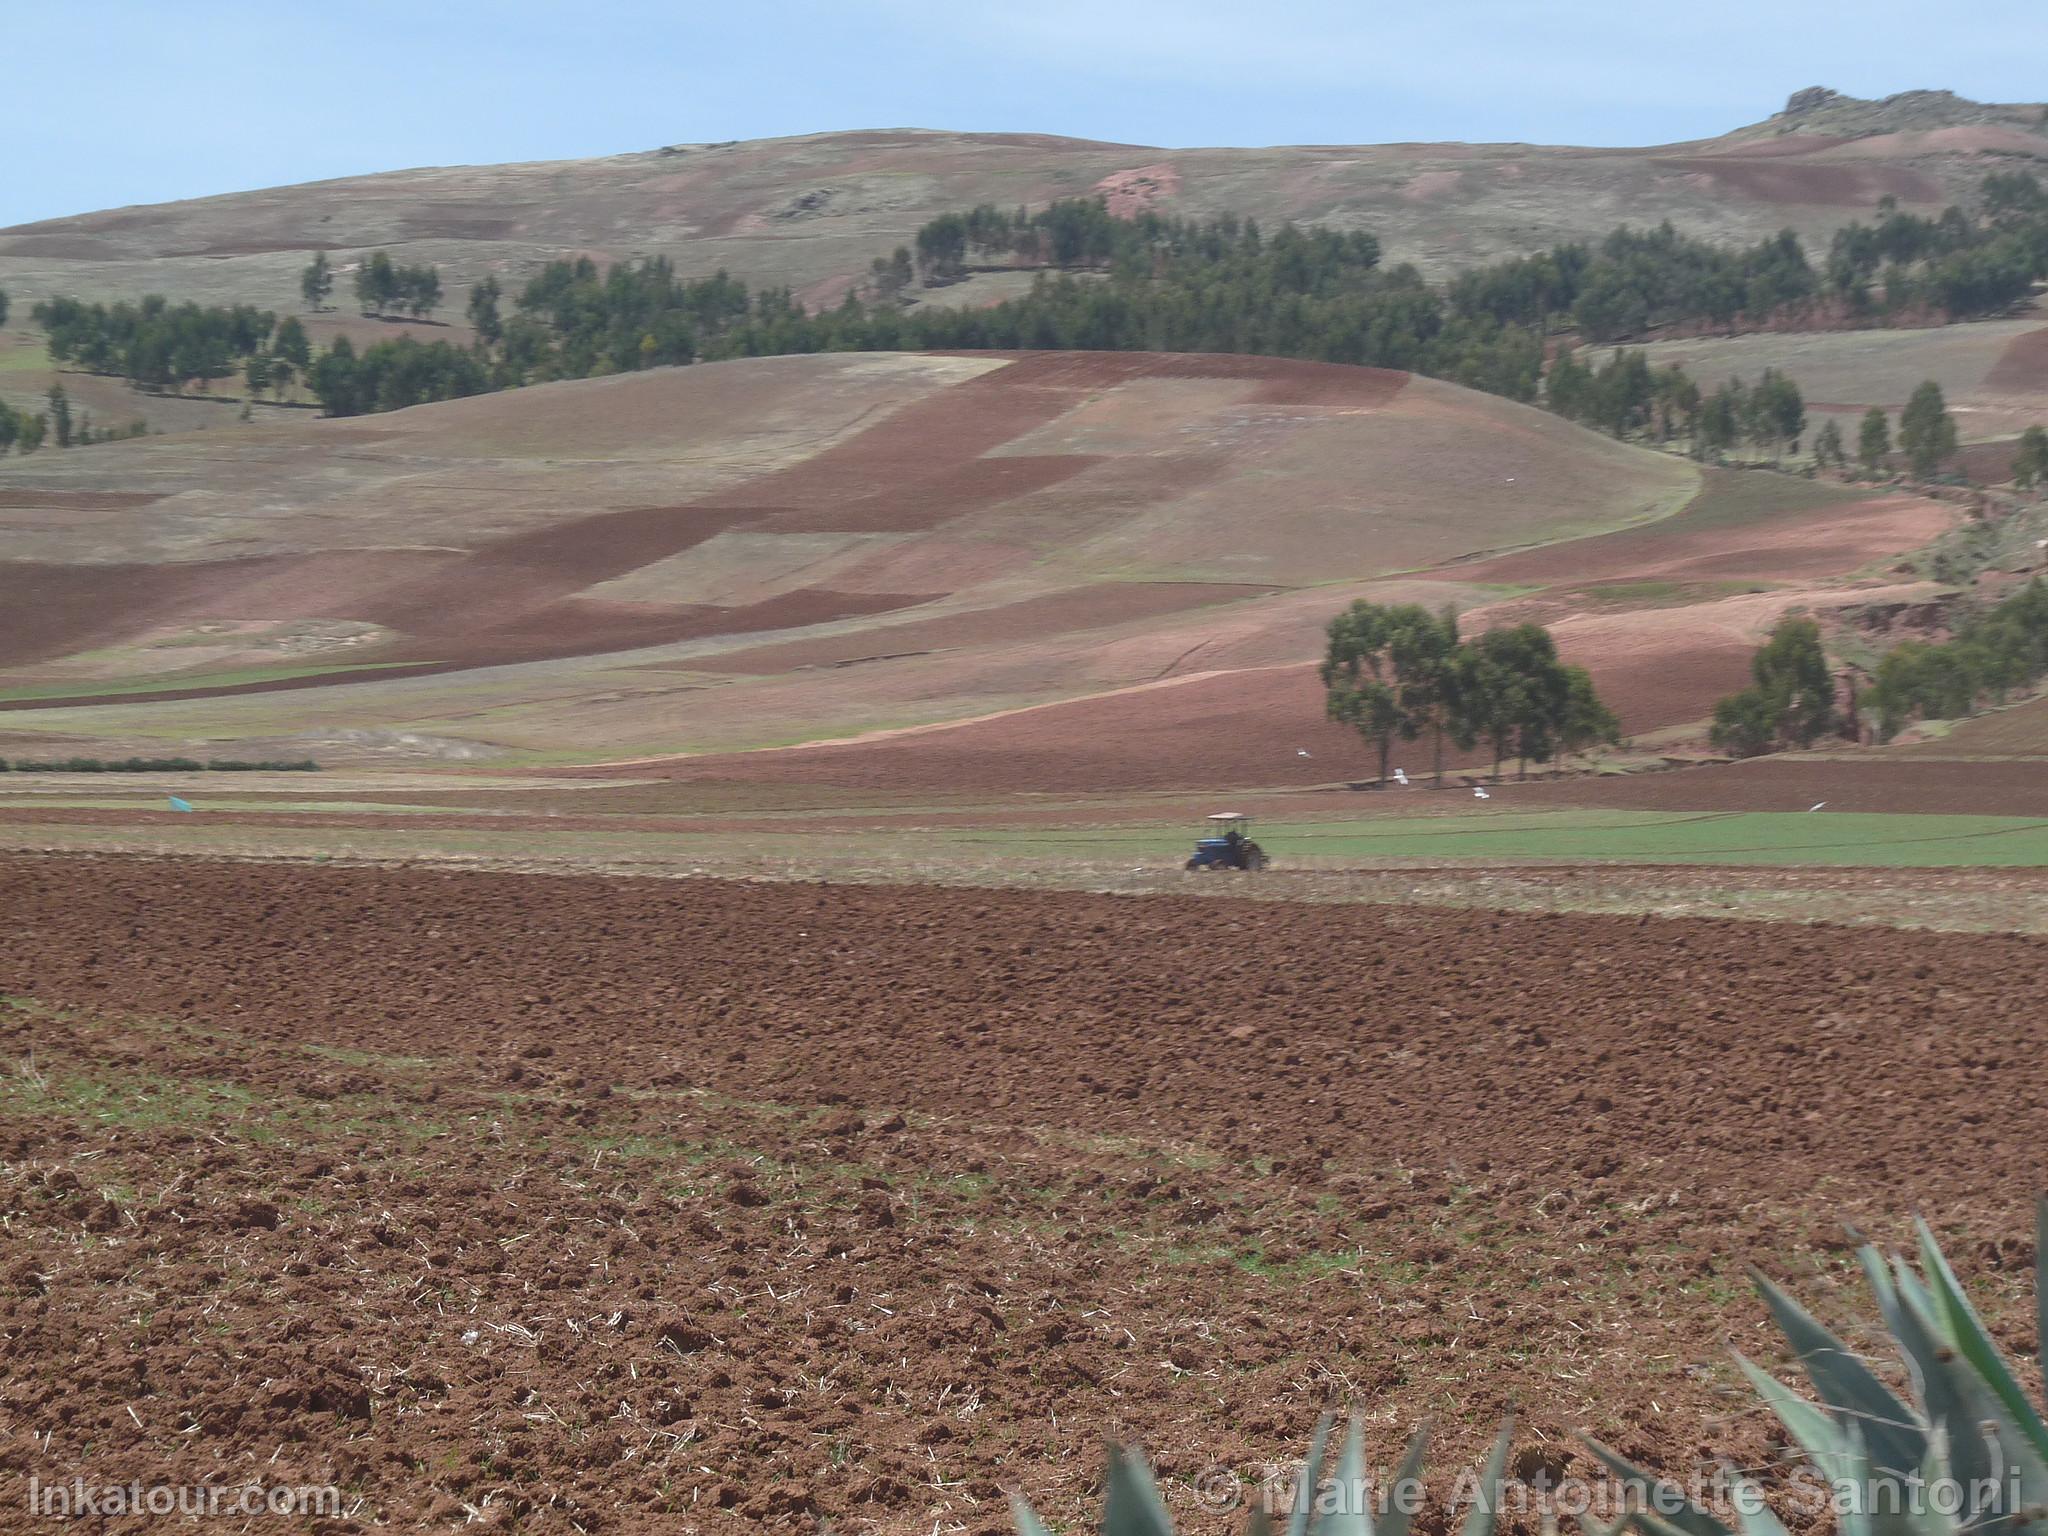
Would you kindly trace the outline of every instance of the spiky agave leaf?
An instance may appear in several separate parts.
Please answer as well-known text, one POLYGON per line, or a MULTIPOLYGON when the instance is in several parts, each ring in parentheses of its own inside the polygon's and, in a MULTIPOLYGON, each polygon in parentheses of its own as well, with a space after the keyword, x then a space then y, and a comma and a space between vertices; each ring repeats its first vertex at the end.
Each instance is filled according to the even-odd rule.
POLYGON ((2020 1388, 1961 1287, 1926 1222, 1916 1218, 1923 1266, 1949 1344, 1964 1358, 1999 1401, 2012 1425, 2032 1446, 2036 1459, 2044 1465, 2044 1476, 2048 1476, 2048 1426, 2020 1388))
POLYGON ((1462 1526, 1462 1536, 1493 1536, 1498 1524, 1503 1500, 1506 1465, 1512 1442, 1513 1422, 1511 1417, 1505 1421, 1481 1471, 1479 1495, 1462 1526))
POLYGON ((1849 1442, 1841 1422, 1798 1395, 1738 1352, 1734 1359, 1767 1406, 1773 1411, 1794 1441, 1830 1480, 1853 1475, 1849 1442))
POLYGON ((1961 1536, 1962 1527, 1958 1515, 1942 1512, 1926 1491, 1954 1480, 1955 1473, 1949 1452, 1949 1438, 1945 1429, 1938 1425, 1930 1434, 1928 1456, 1922 1470, 1920 1482, 1922 1496, 1915 1500, 1909 1512, 1917 1536, 1961 1536))
POLYGON ((1737 1475, 1731 1474, 1730 1479, 1734 1494, 1733 1502, 1743 1536, 1788 1536, 1785 1526, 1768 1506, 1756 1485, 1737 1475))
POLYGON ((1952 1429, 1969 1421, 1966 1403, 1955 1394, 1946 1374, 1939 1369, 1941 1347, 1924 1319, 1931 1314, 1932 1301, 1919 1285, 1903 1286, 1874 1247, 1867 1245, 1859 1251, 1859 1259, 1897 1353, 1910 1374, 1920 1414, 1932 1433, 1945 1427, 1952 1429))
POLYGON ((1030 1505, 1022 1496, 1012 1493, 1009 1500, 1014 1526, 1019 1536, 1051 1536, 1051 1532, 1040 1519, 1030 1505))
MULTIPOLYGON (((1783 1524, 1764 1502, 1759 1489, 1737 1477, 1734 1482, 1739 1494, 1736 1507, 1741 1536, 1790 1536, 1783 1524)), ((1690 1536, 1690 1532, 1649 1508, 1623 1512, 1607 1526, 1601 1527, 1582 1516, 1581 1523, 1587 1536, 1619 1536, 1620 1531, 1632 1521, 1648 1536, 1690 1536)))
POLYGON ((1643 1506, 1637 1522, 1652 1509, 1673 1511, 1656 1522, 1663 1528, 1656 1536, 1736 1536, 1731 1528, 1684 1493, 1682 1489, 1644 1470, 1598 1441, 1582 1435, 1583 1443, 1621 1482, 1625 1488, 1637 1493, 1643 1506))
MULTIPOLYGON (((1735 1494, 1734 1503, 1741 1536, 1790 1536, 1785 1527, 1764 1500, 1760 1490, 1753 1483, 1731 1473, 1730 1480, 1735 1494)), ((1631 1512, 1626 1511, 1607 1527, 1598 1527, 1582 1516, 1581 1523, 1587 1536, 1619 1536, 1619 1531, 1633 1519, 1648 1536, 1690 1536, 1689 1532, 1649 1508, 1631 1512)))
POLYGON ((1286 1530, 1288 1536, 1306 1536, 1320 1483, 1333 1416, 1325 1412, 1318 1419, 1309 1451, 1300 1471, 1286 1530))
POLYGON ((2037 1199, 2036 1251, 2037 1347, 2044 1389, 2048 1389, 2048 1195, 2037 1199))
POLYGON ((1952 1368, 1955 1352, 1938 1338, 1931 1296, 1914 1276, 1895 1277, 1873 1247, 1865 1247, 1860 1256, 1883 1319, 1912 1378, 1924 1419, 1930 1426, 1930 1452, 1935 1434, 1944 1435, 1944 1455, 1958 1481, 1966 1488, 1976 1488, 1997 1477, 1996 1456, 1991 1442, 1980 1431, 1981 1416, 1952 1368))
MULTIPOLYGON (((1429 1423, 1425 1420, 1417 1426, 1395 1475, 1394 1490, 1404 1490, 1413 1486, 1418 1478, 1424 1461, 1429 1434, 1429 1423)), ((1402 1494, 1392 1501, 1380 1526, 1378 1536, 1409 1536, 1413 1513, 1407 1506, 1407 1499, 1402 1494)))
POLYGON ((1137 1449, 1113 1448, 1110 1455, 1110 1465, 1101 1536, 1174 1536, 1173 1525, 1148 1466, 1137 1449))
MULTIPOLYGON (((1950 1431, 1947 1453, 1952 1468, 1959 1472, 1965 1467, 1983 1481, 1964 1483, 1971 1496, 1967 1525, 1974 1533, 2002 1529, 2024 1512, 2048 1510, 2048 1462, 2043 1462, 2026 1432, 2013 1422, 1999 1393, 1961 1350, 1944 1341, 1932 1353, 1930 1381, 1938 1384, 1938 1390, 1961 1404, 1958 1427, 1950 1431), (1980 1488, 1988 1491, 1985 1498, 1976 1497, 1980 1488)), ((1905 1312, 1910 1324, 1934 1336, 1941 1325, 1913 1299, 1906 1299, 1905 1312)))
POLYGON ((1314 1528, 1317 1536, 1374 1536, 1370 1497, 1366 1494, 1366 1472, 1363 1418, 1353 1414, 1335 1473, 1337 1496, 1336 1505, 1317 1520, 1314 1528))
POLYGON ((1752 1271, 1753 1281, 1791 1345, 1803 1370, 1839 1425, 1859 1424, 1875 1467, 1905 1479, 1918 1473, 1926 1454, 1926 1429, 1913 1410, 1881 1383, 1849 1348, 1779 1287, 1758 1272, 1752 1271))
MULTIPOLYGON (((1942 1276, 1935 1271, 1932 1285, 1914 1273, 1902 1258, 1893 1258, 1891 1276, 1897 1312, 1886 1317, 1910 1358, 1917 1389, 1930 1419, 1947 1432, 1946 1453, 1952 1474, 1968 1498, 1962 1523, 1967 1531, 1986 1536, 2009 1527, 2020 1513, 2048 1508, 2048 1463, 2039 1454, 2032 1437, 2013 1418, 2006 1405, 2010 1399, 1981 1370, 1954 1330, 1954 1302, 1944 1298, 1942 1276)), ((2003 1362, 1991 1347, 1989 1356, 2003 1371, 2003 1362)), ((1975 1313, 1965 1313, 1962 1321, 1968 1327, 1975 1313)))

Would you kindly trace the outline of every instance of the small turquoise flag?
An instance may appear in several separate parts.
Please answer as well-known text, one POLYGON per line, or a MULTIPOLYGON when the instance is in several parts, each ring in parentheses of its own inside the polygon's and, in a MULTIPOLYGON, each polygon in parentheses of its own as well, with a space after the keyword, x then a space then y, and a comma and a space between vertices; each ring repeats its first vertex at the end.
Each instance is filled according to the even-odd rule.
POLYGON ((188 801, 176 796, 168 796, 169 807, 174 811, 191 813, 194 808, 188 801))

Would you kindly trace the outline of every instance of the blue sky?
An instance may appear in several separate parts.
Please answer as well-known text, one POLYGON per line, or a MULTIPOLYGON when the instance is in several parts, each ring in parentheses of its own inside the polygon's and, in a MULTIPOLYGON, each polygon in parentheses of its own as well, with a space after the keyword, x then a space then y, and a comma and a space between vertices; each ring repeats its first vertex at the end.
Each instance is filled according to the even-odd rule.
POLYGON ((1705 136, 1769 115, 1794 88, 1821 83, 1861 96, 1934 86, 1991 101, 2048 96, 2048 0, 1729 0, 1682 6, 1588 0, 1020 0, 874 0, 726 2, 370 0, 316 6, 300 0, 101 0, 83 12, 64 5, 12 6, 0 28, 10 150, 0 175, 0 226, 87 210, 411 166, 575 157, 686 142, 883 126, 1036 131, 1168 146, 1457 139, 1636 145, 1705 136))

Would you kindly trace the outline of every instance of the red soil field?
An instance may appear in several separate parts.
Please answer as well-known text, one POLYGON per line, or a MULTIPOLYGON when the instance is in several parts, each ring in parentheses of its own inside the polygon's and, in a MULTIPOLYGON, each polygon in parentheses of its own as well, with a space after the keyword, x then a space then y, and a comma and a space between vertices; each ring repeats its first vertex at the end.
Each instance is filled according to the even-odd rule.
POLYGON ((2048 698, 2036 698, 2002 709, 1994 710, 1954 724, 1945 736, 1900 745, 1892 750, 1906 755, 1932 757, 2048 759, 2048 698))
MULTIPOLYGON (((414 624, 410 643, 378 649, 379 661, 398 662, 384 676, 422 676, 523 661, 617 651, 690 639, 786 628, 917 606, 931 599, 922 594, 851 594, 812 588, 733 607, 607 603, 584 599, 542 600, 524 608, 515 603, 491 617, 419 606, 420 597, 403 598, 414 624)), ((113 690, 0 701, 0 711, 34 711, 132 699, 164 701, 290 691, 364 681, 361 673, 334 672, 309 676, 130 693, 113 690)), ((367 611, 377 619, 389 611, 373 604, 367 611)), ((319 564, 317 555, 303 564, 319 564)))
MULTIPOLYGON (((18 666, 121 640, 151 627, 211 619, 337 618, 372 622, 396 632, 393 640, 352 653, 352 660, 441 670, 602 653, 715 635, 794 627, 908 606, 944 594, 805 589, 739 607, 624 602, 584 597, 589 588, 679 554, 725 531, 927 533, 948 521, 1044 490, 1104 462, 1087 454, 990 455, 989 451, 1057 417, 1106 388, 1139 378, 1242 380, 1248 401, 1368 407, 1391 401, 1408 381, 1401 373, 1242 357, 1019 353, 993 371, 910 400, 876 423, 786 469, 757 475, 729 492, 688 503, 595 512, 468 548, 368 548, 159 565, 0 563, 0 604, 10 616, 0 640, 0 666, 18 666)), ((1142 483, 1117 475, 1096 492, 1122 513, 1186 488, 1191 468, 1176 461, 1142 483)), ((332 676, 152 694, 163 699, 334 685, 351 679, 332 676)), ((155 497, 38 491, 15 492, 24 506, 43 506, 77 494, 96 511, 155 497)), ((56 707, 122 696, 88 690, 19 707, 56 707)), ((446 418, 458 429, 492 406, 458 401, 446 418)))
POLYGON ((1088 352, 1006 352, 964 351, 945 355, 1011 358, 1013 366, 962 385, 963 390, 1015 391, 1021 387, 1051 387, 1088 392, 1139 379, 1241 379, 1256 382, 1255 401, 1270 404, 1350 404, 1365 408, 1385 407, 1402 391, 1411 376, 1402 371, 1236 354, 1088 352))
POLYGON ((1709 487, 1691 508, 1661 522, 1592 538, 1446 567, 1444 579, 1535 585, 1572 585, 1601 582, 1748 580, 1775 583, 1825 579, 1845 574, 1933 539, 1953 522, 1956 509, 1930 500, 1895 495, 1856 499, 1834 488, 1797 482, 1761 486, 1728 470, 1709 470, 1709 487), (1732 516, 1723 498, 1758 497, 1756 510, 1732 516))
POLYGON ((149 493, 91 492, 42 489, 31 491, 0 489, 0 509, 27 508, 53 508, 60 511, 80 513, 99 513, 127 511, 160 500, 160 495, 149 493))
MULTIPOLYGON (((1198 900, 0 857, 0 1034, 19 1071, 0 1086, 0 1197, 8 1214, 0 1388, 26 1434, 0 1458, 0 1497, 19 1509, 27 1479, 343 1485, 349 1504, 327 1533, 485 1519, 543 1533, 798 1530, 1003 1532, 1002 1491, 1018 1488, 1063 1526, 1092 1513, 1101 1436, 1146 1443, 1188 1531, 1238 1531, 1243 1516, 1192 1497, 1197 1474, 1296 1456, 1319 1409, 1356 1401, 1376 1422, 1435 1417, 1437 1499, 1512 1405, 1526 1454, 1577 1469, 1574 1428, 1677 1473, 1710 1452, 1762 1467, 1781 1460, 1757 1413, 1732 1412, 1725 1337, 1759 1324, 1739 1266, 1758 1260, 1834 1318, 1854 1277, 1840 1221, 1895 1239, 1903 1212, 1927 1210, 2008 1344, 2032 1328, 2012 1237, 2048 1171, 2048 1085, 2018 1067, 2047 1046, 2048 944, 2023 939, 1604 917, 1527 917, 1198 900)), ((1441 1533, 1453 1513, 1434 1501, 1419 1528, 1441 1533)))
POLYGON ((2048 390, 2048 326, 2014 338, 2007 346, 1986 377, 1986 383, 1990 388, 2032 393, 2048 390))
MULTIPOLYGON (((979 721, 850 743, 691 758, 615 770, 637 777, 657 773, 680 779, 744 779, 769 783, 805 782, 868 789, 1071 792, 1306 785, 1368 777, 1377 771, 1376 755, 1354 732, 1325 720, 1323 691, 1314 663, 1249 670, 1050 705, 979 721)), ((1567 637, 1562 649, 1567 659, 1593 668, 1601 696, 1615 709, 1627 734, 1643 733, 1703 718, 1721 695, 1743 686, 1754 645, 1741 639, 1676 634, 1651 638, 1638 649, 1577 654, 1567 637)), ((1430 742, 1398 743, 1392 762, 1413 774, 1432 765, 1430 742)), ((1446 749, 1446 764, 1460 768, 1492 766, 1489 754, 1446 749)))
POLYGON ((870 657, 960 646, 1011 643, 1108 626, 1266 594, 1272 588, 1222 584, 1113 582, 1058 592, 974 611, 863 629, 859 634, 779 643, 687 662, 687 669, 713 672, 770 673, 805 667, 842 665, 870 657))
POLYGON ((1943 196, 1938 182, 1903 167, 1864 163, 1811 163, 1748 155, 1651 160, 1655 169, 1681 172, 1704 181, 1716 195, 1733 196, 1773 205, 1867 210, 1888 193, 1907 205, 1939 204, 1943 196))
POLYGON ((2013 464, 2017 451, 2017 443, 2012 441, 1965 444, 1943 467, 1959 473, 1971 482, 1987 485, 2000 485, 2013 478, 2013 464))
MULTIPOLYGON (((817 531, 872 532, 917 532, 929 530, 958 517, 1040 490, 1078 474, 1100 461, 1087 455, 1005 456, 948 462, 930 450, 922 460, 915 460, 907 481, 862 497, 838 497, 818 507, 781 512, 760 522, 765 530, 790 533, 817 531)), ((908 466, 898 465, 899 476, 908 466)))

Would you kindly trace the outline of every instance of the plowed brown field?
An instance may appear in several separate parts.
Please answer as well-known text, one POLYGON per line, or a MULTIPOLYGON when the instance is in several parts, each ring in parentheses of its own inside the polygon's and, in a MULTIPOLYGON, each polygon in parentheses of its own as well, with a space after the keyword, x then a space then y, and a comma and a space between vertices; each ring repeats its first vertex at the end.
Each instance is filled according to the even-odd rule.
POLYGON ((1295 1455, 1319 1407, 1357 1401, 1386 1457, 1401 1419, 1436 1417, 1439 1493, 1511 1404, 1531 1459, 1569 1462, 1576 1426, 1677 1471, 1710 1450, 1759 1466, 1780 1456, 1725 1365, 1729 1331, 1763 1348, 1739 1265, 1757 1259, 1837 1317, 1851 1272, 1839 1220, 1894 1236, 1901 1213, 1928 1211, 2009 1344, 2028 1342, 2013 1230, 2048 1170, 2040 1055, 2048 944, 2012 938, 1078 896, 6 857, 0 867, 0 1020, 12 1069, 0 1086, 0 1196, 5 1212, 0 1508, 19 1511, 27 1478, 338 1484, 346 1495, 333 1531, 486 1522, 533 1532, 1006 1530, 1001 1490, 1018 1487, 1064 1524, 1089 1508, 1102 1434, 1142 1438, 1189 1530, 1236 1528, 1203 1472, 1295 1455))

